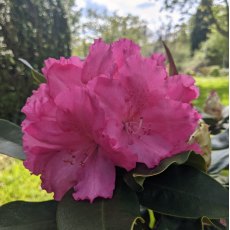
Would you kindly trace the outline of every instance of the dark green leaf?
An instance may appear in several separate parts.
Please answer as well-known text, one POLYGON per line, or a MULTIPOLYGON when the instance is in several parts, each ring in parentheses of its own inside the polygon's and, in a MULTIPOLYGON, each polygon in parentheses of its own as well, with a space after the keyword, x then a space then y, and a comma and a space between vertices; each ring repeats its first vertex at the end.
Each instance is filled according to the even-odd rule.
POLYGON ((10 122, 6 120, 0 119, 0 153, 19 159, 23 160, 25 159, 25 155, 24 154, 21 146, 22 136, 21 128, 13 123, 10 122))
POLYGON ((228 229, 224 226, 220 224, 219 220, 211 220, 206 217, 202 217, 201 219, 195 219, 181 218, 170 216, 165 215, 157 214, 157 222, 154 229, 159 230, 224 230, 228 229))
POLYGON ((134 178, 132 174, 132 172, 128 172, 130 173, 126 173, 124 177, 124 180, 129 187, 133 190, 139 192, 143 190, 143 185, 145 178, 145 177, 138 176, 134 178))
POLYGON ((178 73, 176 66, 174 62, 174 60, 169 49, 163 40, 162 42, 166 52, 169 63, 169 74, 170 76, 177 75, 178 73))
POLYGON ((202 225, 200 219, 191 219, 181 218, 164 215, 159 215, 155 230, 156 229, 159 230, 202 230, 202 225))
POLYGON ((45 77, 31 66, 29 62, 24 59, 20 58, 19 57, 19 61, 20 61, 26 66, 30 69, 31 69, 32 77, 34 78, 35 82, 39 84, 45 82, 45 77))
POLYGON ((152 169, 147 168, 144 164, 139 164, 132 172, 134 177, 140 177, 138 176, 144 177, 148 177, 160 174, 161 173, 167 169, 170 165, 175 164, 182 165, 180 164, 185 164, 185 163, 194 167, 200 170, 205 171, 206 165, 205 167, 205 162, 202 156, 191 151, 187 152, 186 152, 179 154, 178 154, 172 157, 167 158, 161 161, 159 165, 156 167, 152 169))
POLYGON ((219 174, 209 174, 209 175, 224 187, 227 189, 229 188, 229 176, 227 176, 219 174))
POLYGON ((15 201, 17 202, 12 202, 4 205, 0 207, 0 230, 56 230, 56 214, 57 202, 53 201, 39 202, 31 202, 15 201))
POLYGON ((158 166, 152 169, 146 168, 148 167, 143 164, 138 164, 136 168, 130 172, 125 175, 124 179, 127 184, 135 191, 139 191, 143 190, 143 185, 145 178, 157 175, 161 173, 167 169, 170 165, 175 164, 181 165, 182 164, 187 164, 192 166, 200 170, 204 171, 206 170, 206 166, 204 158, 198 154, 195 153, 191 151, 187 152, 185 152, 166 159, 162 160, 158 166))
POLYGON ((203 157, 199 154, 193 153, 195 152, 190 152, 188 159, 185 163, 185 164, 193 167, 201 171, 206 172, 207 170, 206 162, 205 161, 204 157, 203 157))
POLYGON ((97 199, 91 204, 87 201, 75 201, 70 194, 66 195, 63 200, 59 203, 57 213, 57 222, 59 230, 92 230, 90 229, 99 230, 125 230, 131 229, 132 224, 135 218, 140 215, 139 207, 139 203, 136 194, 132 191, 124 184, 117 186, 112 199, 97 199))
POLYGON ((211 219, 228 218, 228 191, 208 175, 192 167, 185 165, 176 166, 172 164, 169 168, 159 175, 147 178, 144 184, 144 190, 139 193, 139 199, 141 204, 146 207, 151 209, 156 212, 172 216, 175 216, 185 218, 192 218, 196 219, 205 216, 209 217, 211 219))
POLYGON ((45 82, 45 78, 42 74, 37 71, 33 69, 31 71, 32 76, 37 84, 44 83, 45 82))

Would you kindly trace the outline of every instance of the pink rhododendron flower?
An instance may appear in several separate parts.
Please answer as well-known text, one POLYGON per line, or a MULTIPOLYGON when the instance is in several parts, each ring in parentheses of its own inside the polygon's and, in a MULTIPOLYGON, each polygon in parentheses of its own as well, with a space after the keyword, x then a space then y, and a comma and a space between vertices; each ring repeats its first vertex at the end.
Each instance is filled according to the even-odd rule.
POLYGON ((149 167, 153 167, 159 164, 161 160, 187 150, 192 150, 199 151, 198 145, 188 145, 187 143, 192 131, 194 131, 197 125, 197 121, 201 118, 197 111, 193 109, 189 102, 198 96, 198 89, 193 85, 194 81, 189 76, 180 75, 167 78, 156 61, 140 57, 133 56, 128 58, 119 72, 120 79, 111 79, 100 77, 93 80, 90 85, 98 95, 104 106, 110 124, 103 131, 104 135, 112 137, 118 141, 114 148, 119 148, 125 151, 135 153, 138 157, 138 162, 144 163, 149 167), (176 91, 175 83, 179 85, 176 91))
POLYGON ((43 72, 47 81, 39 86, 38 90, 33 93, 22 110, 27 118, 22 122, 23 138, 23 146, 27 157, 24 163, 25 167, 37 175, 41 174, 42 188, 54 193, 55 200, 60 200, 70 188, 74 188, 73 197, 77 200, 87 199, 92 202, 96 197, 111 198, 115 184, 115 166, 130 170, 135 168, 137 162, 144 163, 149 167, 157 166, 161 160, 187 150, 194 150, 200 152, 198 144, 188 144, 189 138, 196 128, 200 116, 192 106, 190 102, 198 96, 198 90, 194 85, 194 81, 190 76, 180 75, 168 77, 164 64, 165 59, 161 54, 155 54, 148 58, 142 57, 139 47, 130 40, 122 39, 109 45, 99 39, 90 47, 89 54, 83 62, 78 57, 55 59, 51 58, 45 61, 43 72))

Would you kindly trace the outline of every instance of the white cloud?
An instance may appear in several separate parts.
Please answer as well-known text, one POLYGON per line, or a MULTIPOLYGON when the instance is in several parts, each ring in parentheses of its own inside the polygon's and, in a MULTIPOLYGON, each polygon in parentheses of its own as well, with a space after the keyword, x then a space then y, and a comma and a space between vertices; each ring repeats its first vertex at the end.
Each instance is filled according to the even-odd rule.
POLYGON ((84 0, 77 0, 76 3, 77 7, 80 8, 85 8, 86 6, 86 1, 84 0))
POLYGON ((139 16, 143 20, 147 21, 148 25, 148 26, 153 32, 158 30, 163 22, 167 22, 167 20, 174 20, 173 21, 174 23, 178 22, 180 17, 179 13, 174 13, 172 18, 170 19, 169 18, 169 14, 165 12, 161 12, 160 9, 162 4, 160 1, 140 0, 87 0, 88 3, 94 3, 105 6, 109 11, 115 11, 120 15, 126 16, 129 13, 133 15, 139 16))

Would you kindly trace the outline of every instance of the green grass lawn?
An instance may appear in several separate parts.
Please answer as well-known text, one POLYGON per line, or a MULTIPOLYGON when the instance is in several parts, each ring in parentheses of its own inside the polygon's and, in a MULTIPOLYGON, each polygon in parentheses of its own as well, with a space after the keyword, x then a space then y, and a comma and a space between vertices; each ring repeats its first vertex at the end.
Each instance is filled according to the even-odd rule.
POLYGON ((41 182, 39 176, 31 175, 29 171, 23 167, 22 161, 6 157, 0 154, 0 205, 8 202, 17 200, 36 201, 40 201, 49 200, 53 198, 52 194, 48 194, 46 191, 42 190, 40 186, 41 182))
POLYGON ((194 102, 195 105, 201 108, 202 108, 205 100, 209 94, 209 93, 211 90, 215 90, 217 91, 219 96, 220 96, 221 102, 224 105, 228 105, 229 103, 229 93, 228 95, 229 89, 229 81, 228 77, 195 77, 196 81, 196 85, 199 86, 200 90, 200 95, 198 99, 194 102))
MULTIPOLYGON (((52 195, 41 189, 40 184, 40 177, 36 176, 30 174, 29 171, 24 168, 21 161, 8 158, 4 157, 0 157, 0 205, 12 201, 17 200, 36 201, 40 201, 52 199, 52 195)), ((228 82, 229 82, 227 77, 196 77, 197 84, 200 88, 200 96, 198 100, 196 100, 195 105, 202 108, 204 101, 209 94, 210 90, 215 89, 218 93, 221 99, 221 101, 224 105, 228 105, 229 100, 228 95, 228 82)))

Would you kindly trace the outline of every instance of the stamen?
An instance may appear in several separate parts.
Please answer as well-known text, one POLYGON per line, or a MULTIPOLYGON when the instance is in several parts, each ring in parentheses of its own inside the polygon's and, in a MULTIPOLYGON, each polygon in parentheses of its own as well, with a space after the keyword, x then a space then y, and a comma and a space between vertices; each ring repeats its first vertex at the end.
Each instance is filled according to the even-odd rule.
POLYGON ((127 133, 132 134, 137 134, 141 129, 143 125, 143 117, 140 117, 139 123, 135 122, 126 122, 124 123, 125 129, 127 132, 127 133))
POLYGON ((138 131, 142 128, 143 122, 143 117, 140 117, 139 125, 138 130, 138 131))
POLYGON ((84 157, 80 162, 80 166, 83 167, 85 166, 85 164, 90 157, 91 155, 95 153, 96 150, 97 152, 98 146, 96 143, 94 150, 93 151, 89 151, 93 149, 91 148, 89 148, 86 152, 88 153, 84 153, 84 157))
POLYGON ((84 167, 86 162, 88 159, 90 155, 89 155, 85 153, 84 152, 84 156, 85 156, 83 160, 80 162, 80 166, 83 167, 84 167))
POLYGON ((73 165, 74 165, 73 161, 69 160, 63 160, 63 162, 73 165))

